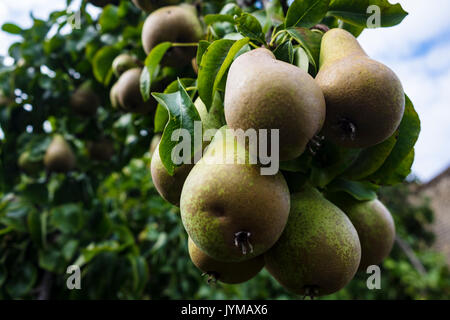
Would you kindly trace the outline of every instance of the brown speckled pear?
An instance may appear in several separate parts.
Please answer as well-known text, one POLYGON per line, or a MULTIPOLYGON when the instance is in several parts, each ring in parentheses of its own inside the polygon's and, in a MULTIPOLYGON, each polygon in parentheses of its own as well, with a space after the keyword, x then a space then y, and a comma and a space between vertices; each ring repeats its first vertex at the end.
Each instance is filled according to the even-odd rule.
POLYGON ((130 55, 125 53, 126 54, 121 54, 116 57, 113 61, 112 63, 112 67, 114 74, 118 77, 126 71, 133 68, 139 67, 139 61, 134 57, 130 55))
POLYGON ((71 148, 61 135, 55 135, 52 141, 48 147, 45 154, 44 159, 44 164, 48 172, 58 172, 63 173, 71 170, 75 167, 76 161, 75 156, 71 148))
MULTIPOLYGON (((200 22, 195 12, 195 8, 186 6, 167 6, 159 9, 151 13, 147 18, 144 24, 142 32, 142 42, 144 49, 147 54, 157 45, 166 41, 177 43, 191 43, 198 42, 201 38, 203 34, 203 30, 200 22)), ((163 64, 174 67, 181 67, 189 64, 196 53, 196 47, 177 47, 173 46, 167 51, 162 61, 163 64)))
POLYGON ((324 126, 324 133, 326 137, 341 146, 352 148, 363 148, 372 146, 382 142, 394 134, 399 125, 403 115, 405 106, 404 92, 400 81, 393 71, 384 65, 368 57, 353 35, 342 29, 331 29, 322 37, 320 57, 320 67, 316 80, 324 94, 326 102, 326 118, 324 126))
MULTIPOLYGON (((148 101, 144 102, 140 90, 140 78, 142 69, 138 68, 132 68, 123 73, 120 77, 116 85, 117 100, 122 109, 126 111, 134 113, 145 114, 150 113, 154 111, 157 105, 156 101, 152 96, 148 101)), ((153 83, 152 86, 153 89, 153 83)))
POLYGON ((393 246, 395 238, 395 225, 392 217, 388 209, 384 206, 382 202, 377 199, 370 201, 358 201, 346 195, 340 195, 339 198, 330 199, 344 211, 351 221, 358 233, 361 245, 361 260, 359 269, 365 271, 369 265, 379 265, 389 254, 393 246))
POLYGON ((70 100, 70 104, 75 113, 79 114, 79 115, 88 117, 96 114, 98 108, 101 103, 99 98, 92 87, 92 83, 89 81, 84 82, 79 88, 72 93, 70 100))
POLYGON ((226 121, 228 126, 234 129, 279 129, 280 147, 280 160, 290 160, 301 155, 310 139, 319 132, 322 127, 325 117, 325 100, 320 88, 311 76, 298 67, 276 59, 272 52, 266 49, 260 48, 241 55, 231 65, 227 79, 224 104, 226 121))
POLYGON ((194 165, 192 164, 183 164, 175 169, 172 176, 168 173, 161 160, 159 153, 159 142, 158 145, 153 153, 151 163, 151 174, 153 183, 161 196, 163 198, 167 201, 176 206, 180 206, 180 198, 183 185, 189 173, 194 165))
POLYGON ((132 1, 136 6, 137 7, 146 12, 151 12, 163 6, 173 5, 178 3, 180 1, 178 0, 132 0, 132 1))
POLYGON ((208 282, 213 281, 213 282, 218 281, 230 284, 236 284, 246 282, 258 274, 264 266, 264 258, 262 255, 242 262, 232 263, 218 261, 210 257, 197 247, 190 237, 188 243, 188 247, 190 258, 194 265, 209 277, 208 282))
POLYGON ((274 247, 265 254, 266 268, 279 283, 289 290, 300 295, 318 296, 330 294, 339 290, 348 284, 355 274, 360 263, 361 249, 357 232, 348 218, 340 209, 324 198, 320 192, 306 184, 300 191, 291 196, 291 209, 286 227, 282 235, 274 247))
POLYGON ((257 164, 250 164, 249 156, 245 149, 238 143, 236 138, 223 127, 218 131, 202 158, 192 169, 185 182, 181 196, 181 214, 184 226, 189 235, 197 246, 208 255, 217 260, 227 262, 237 262, 247 260, 259 256, 275 244, 284 229, 289 212, 290 204, 289 191, 286 182, 281 174, 271 175, 261 175, 260 168, 257 164))

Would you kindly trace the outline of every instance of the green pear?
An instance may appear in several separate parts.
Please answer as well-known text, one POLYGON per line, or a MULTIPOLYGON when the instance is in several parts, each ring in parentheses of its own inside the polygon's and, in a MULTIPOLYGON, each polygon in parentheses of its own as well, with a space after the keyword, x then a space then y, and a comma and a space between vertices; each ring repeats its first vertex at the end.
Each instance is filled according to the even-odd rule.
POLYGON ((188 243, 188 247, 190 258, 194 265, 209 277, 208 282, 212 281, 214 282, 218 281, 230 284, 236 284, 246 282, 258 274, 264 266, 264 259, 263 255, 242 262, 232 263, 219 261, 210 257, 197 247, 190 237, 188 243))
POLYGON ((226 121, 227 125, 234 129, 256 129, 279 129, 279 152, 280 160, 290 160, 301 155, 311 138, 319 132, 322 127, 325 117, 325 100, 320 88, 309 74, 295 66, 276 59, 272 52, 264 48, 260 48, 240 55, 231 65, 226 83, 224 104, 226 121))
POLYGON ((152 157, 161 140, 162 135, 158 133, 159 134, 155 134, 152 139, 150 144, 149 151, 150 157, 152 157))
MULTIPOLYGON (((147 114, 152 112, 156 109, 157 103, 155 99, 152 96, 148 101, 144 102, 140 89, 140 78, 142 69, 138 68, 133 68, 126 71, 122 74, 117 82, 116 87, 117 100, 122 109, 129 112, 141 114, 147 114)), ((153 84, 152 86, 152 87, 157 84, 153 84)))
MULTIPOLYGON (((147 54, 157 45, 163 42, 169 41, 175 43, 195 43, 199 41, 204 33, 200 22, 194 10, 187 6, 168 6, 159 9, 151 13, 147 18, 144 24, 142 32, 142 42, 144 49, 147 54)), ((189 47, 172 46, 166 53, 162 61, 163 65, 175 67, 182 67, 190 63, 196 52, 196 46, 189 47)))
POLYGON ((114 59, 112 63, 112 67, 114 74, 118 77, 126 71, 133 68, 139 67, 139 61, 134 57, 128 54, 120 54, 114 59))
POLYGON ((324 126, 324 133, 327 138, 344 147, 355 148, 366 148, 380 143, 392 136, 398 127, 403 116, 405 105, 405 97, 401 82, 393 71, 381 63, 369 58, 353 35, 342 29, 331 29, 322 37, 320 56, 320 67, 316 80, 324 94, 326 102, 326 118, 324 126))
POLYGON ((91 81, 86 81, 76 90, 72 94, 70 100, 70 104, 73 110, 78 114, 82 116, 92 116, 96 114, 97 110, 101 103, 100 99, 94 90, 93 85, 91 81))
POLYGON ((137 7, 144 11, 149 13, 163 6, 178 4, 179 0, 132 0, 133 4, 137 7))
POLYGON ((361 245, 361 260, 359 269, 365 271, 369 265, 379 265, 389 254, 393 246, 395 239, 395 226, 394 221, 389 211, 382 202, 377 199, 369 201, 358 201, 351 197, 346 195, 338 194, 340 195, 329 199, 344 211, 351 221, 358 233, 361 245))
POLYGON ((285 180, 279 172, 275 175, 261 175, 260 166, 252 163, 249 153, 237 140, 235 136, 223 127, 217 133, 201 159, 190 172, 184 184, 181 195, 181 214, 183 223, 187 232, 197 246, 208 255, 216 260, 228 262, 238 262, 250 259, 260 255, 273 246, 280 236, 285 226, 289 212, 290 204, 289 191, 285 180))
POLYGON ((158 145, 153 153, 151 163, 151 174, 153 183, 159 194, 167 201, 176 206, 180 206, 180 198, 184 182, 194 165, 192 164, 183 164, 175 169, 173 176, 168 173, 161 160, 159 152, 159 142, 158 145))
POLYGON ((63 173, 71 170, 75 167, 76 159, 74 153, 69 145, 61 135, 55 135, 52 141, 48 147, 45 154, 44 159, 44 164, 48 172, 58 172, 63 173))
POLYGON ((291 200, 291 208, 286 228, 278 241, 265 255, 266 268, 279 283, 292 292, 303 295, 318 296, 330 294, 343 288, 354 276, 359 266, 361 255, 361 248, 357 232, 348 218, 341 210, 330 202, 318 191, 308 185, 304 185, 299 192, 292 195, 291 200))

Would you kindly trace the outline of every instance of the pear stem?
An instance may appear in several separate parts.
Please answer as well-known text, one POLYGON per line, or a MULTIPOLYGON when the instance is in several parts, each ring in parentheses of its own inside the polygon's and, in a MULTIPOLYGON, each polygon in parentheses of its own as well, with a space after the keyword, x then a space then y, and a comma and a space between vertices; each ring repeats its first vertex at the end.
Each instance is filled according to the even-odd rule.
POLYGON ((275 33, 275 36, 274 34, 269 44, 270 47, 272 47, 278 36, 283 33, 287 31, 285 30, 279 30, 279 31, 275 33))
POLYGON ((185 88, 186 91, 190 91, 197 90, 197 87, 193 86, 185 88))
POLYGON ((236 233, 235 234, 234 243, 236 247, 240 248, 243 255, 247 255, 247 252, 252 253, 253 251, 253 247, 251 243, 250 242, 251 233, 249 232, 244 231, 240 231, 236 233))
POLYGON ((198 46, 198 43, 172 43, 172 46, 183 47, 193 47, 198 46))
POLYGON ((208 277, 207 280, 208 285, 214 285, 216 284, 219 277, 219 276, 216 272, 210 271, 202 273, 202 276, 206 276, 208 277))

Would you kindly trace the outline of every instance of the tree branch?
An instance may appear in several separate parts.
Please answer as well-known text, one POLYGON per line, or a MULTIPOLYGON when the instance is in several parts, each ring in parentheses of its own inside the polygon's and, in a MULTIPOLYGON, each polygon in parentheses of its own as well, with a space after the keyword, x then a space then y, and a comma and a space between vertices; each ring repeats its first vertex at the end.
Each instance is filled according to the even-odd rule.
POLYGON ((422 275, 426 274, 426 269, 417 257, 412 249, 407 242, 402 239, 398 236, 396 236, 395 241, 406 255, 411 263, 418 272, 422 275))

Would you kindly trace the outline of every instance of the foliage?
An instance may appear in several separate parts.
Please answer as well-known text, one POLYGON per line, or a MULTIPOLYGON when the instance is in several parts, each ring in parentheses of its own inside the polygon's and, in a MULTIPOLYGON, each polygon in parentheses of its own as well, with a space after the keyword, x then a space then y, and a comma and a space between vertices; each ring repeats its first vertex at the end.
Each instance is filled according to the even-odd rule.
MULTIPOLYGON (((308 29, 319 22, 330 27, 340 26, 358 34, 365 27, 361 23, 367 6, 354 5, 355 1, 345 0, 294 1, 287 11, 286 1, 254 2, 248 6, 240 7, 232 1, 203 1, 199 7, 207 35, 198 45, 197 62, 200 66, 198 79, 191 67, 175 69, 160 66, 159 62, 172 43, 161 44, 145 57, 139 36, 146 16, 129 1, 122 0, 118 6, 107 5, 96 19, 86 12, 87 1, 83 1, 80 10, 80 28, 72 28, 73 14, 65 10, 51 13, 47 20, 33 19, 33 26, 27 30, 7 22, 1 30, 21 37, 7 51, 13 59, 12 65, 0 57, 0 124, 3 135, 0 144, 0 298, 115 299, 239 298, 246 299, 295 299, 300 297, 289 294, 264 271, 249 282, 236 286, 225 285, 209 286, 189 260, 187 252, 187 237, 180 222, 179 211, 159 197, 152 183, 149 170, 151 155, 148 149, 154 132, 164 131, 161 146, 163 162, 169 171, 175 169, 170 160, 171 142, 166 136, 176 127, 191 129, 192 121, 199 118, 192 101, 199 94, 209 110, 217 94, 222 102, 228 68, 237 56, 261 45, 267 46, 282 60, 298 65, 314 75, 317 71, 322 31, 308 29), (155 116, 124 113, 112 108, 108 93, 115 78, 111 66, 114 57, 127 51, 146 63, 141 79, 141 90, 144 98, 157 98, 159 104, 155 116), (62 134, 77 156, 77 169, 67 174, 48 174, 42 164, 45 151, 55 133, 62 134), (70 94, 86 80, 91 80, 102 103, 95 116, 86 118, 77 115, 69 108, 70 94), (88 145, 100 137, 110 137, 114 143, 115 154, 107 163, 89 158, 88 145), (73 263, 82 266, 82 290, 68 290, 66 268, 73 263), (17 161, 26 152, 34 170, 20 168, 17 161), (155 79, 164 81, 164 93, 154 93, 152 85, 155 79)), ((401 186, 380 190, 395 218, 399 234, 412 248, 427 271, 425 275, 419 274, 397 246, 383 265, 383 290, 367 291, 364 274, 331 298, 449 298, 448 270, 440 256, 429 251, 430 236, 423 227, 431 221, 432 214, 426 205, 417 207, 407 205, 407 190, 401 186)), ((348 151, 326 143, 314 158, 306 155, 282 166, 283 170, 308 177, 316 186, 346 191, 359 199, 370 199, 379 188, 378 184, 397 184, 410 173, 412 151, 419 131, 419 121, 413 105, 408 103, 409 112, 382 159, 368 156, 372 150, 348 151)), ((389 16, 382 26, 399 24, 406 14, 401 7, 384 1, 376 1, 389 16)))

